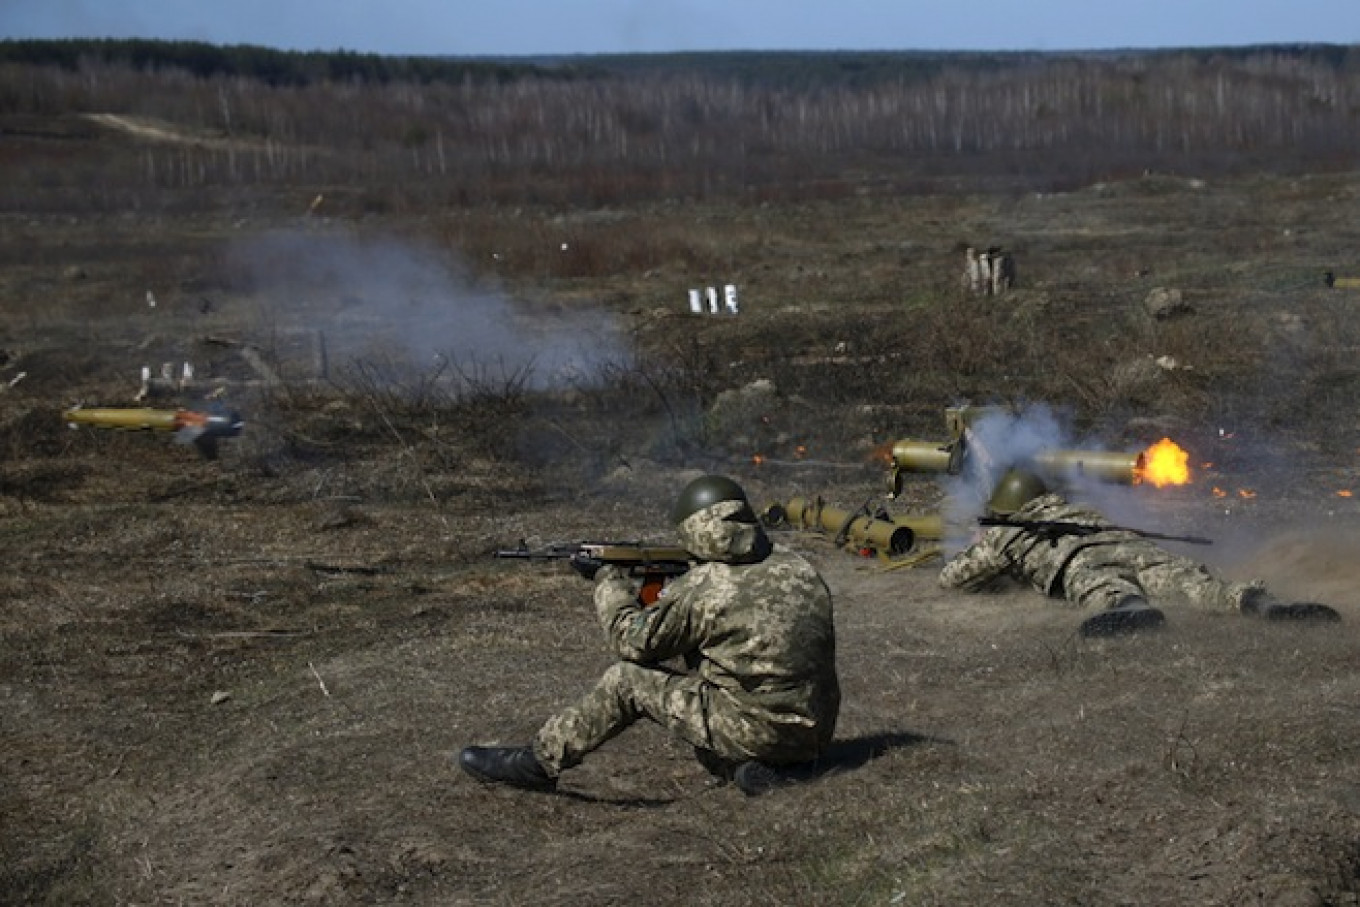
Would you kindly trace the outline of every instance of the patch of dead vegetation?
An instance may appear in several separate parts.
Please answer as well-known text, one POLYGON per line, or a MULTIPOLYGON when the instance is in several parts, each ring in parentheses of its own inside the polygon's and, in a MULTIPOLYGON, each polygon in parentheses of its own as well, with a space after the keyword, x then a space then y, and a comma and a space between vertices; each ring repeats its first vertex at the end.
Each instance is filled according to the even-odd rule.
MULTIPOLYGON (((479 395, 415 394, 303 371, 301 345, 275 334, 252 290, 203 247, 230 235, 241 209, 129 219, 95 244, 91 225, 37 216, 21 227, 42 263, 0 275, 1 341, 28 378, 0 393, 0 624, 4 775, 0 783, 0 887, 14 903, 1093 904, 1355 904, 1359 821, 1355 650, 1357 513, 1350 498, 1359 428, 1344 398, 1322 394, 1323 377, 1346 374, 1339 350, 1358 342, 1338 300, 1281 280, 1242 296, 1236 253, 1278 232, 1269 212, 1299 190, 1278 180, 1194 189, 1159 180, 1154 186, 1040 198, 846 196, 797 206, 700 204, 591 219, 485 207, 471 218, 515 285, 534 285, 544 311, 590 311, 620 319, 639 358, 598 384, 536 390, 494 382, 479 395), (1044 401, 1073 408, 1080 428, 1122 440, 1176 425, 1200 455, 1201 484, 1144 500, 1158 527, 1212 534, 1215 568, 1337 605, 1346 621, 1326 632, 1169 610, 1167 632, 1143 639, 1091 643, 1076 636, 1077 615, 1023 591, 969 598, 937 589, 934 563, 899 571, 839 549, 821 533, 780 533, 821 567, 836 596, 845 708, 831 764, 805 783, 755 801, 712 783, 684 746, 645 726, 610 743, 566 779, 560 798, 484 788, 454 770, 449 756, 467 742, 521 742, 606 667, 587 586, 563 566, 493 561, 494 549, 576 538, 666 540, 669 496, 700 470, 731 471, 763 502, 813 495, 850 509, 882 495, 882 468, 871 452, 896 437, 939 438, 941 409, 960 402, 1044 401), (247 429, 212 462, 160 435, 72 432, 56 416, 73 392, 92 403, 124 400, 134 390, 128 355, 150 333, 189 349, 206 333, 247 341, 285 380, 271 386, 238 362, 209 369, 246 413, 247 429), (955 294, 957 233, 1022 237, 1022 292, 983 302, 955 294), (742 286, 747 309, 733 320, 688 317, 682 290, 718 268, 742 286), (89 288, 33 318, 28 281, 97 259, 105 299, 89 288), (232 301, 206 314, 188 303, 140 311, 149 275, 194 278, 195 293, 232 301), (1195 313, 1155 323, 1140 308, 1151 286, 1176 283, 1194 292, 1195 313), (1308 315, 1280 337, 1280 310, 1308 315), (560 230, 584 257, 561 262, 560 230), (1144 369, 1166 355, 1184 367, 1144 369), (165 269, 166 251, 191 263, 165 269)), ((464 244, 476 233, 432 199, 422 221, 347 225, 464 244)), ((938 507, 941 488, 922 480, 894 504, 910 511, 938 507)), ((1336 253, 1322 242, 1295 249, 1301 272, 1336 253)), ((1346 228, 1343 206, 1319 212, 1315 236, 1346 228)))

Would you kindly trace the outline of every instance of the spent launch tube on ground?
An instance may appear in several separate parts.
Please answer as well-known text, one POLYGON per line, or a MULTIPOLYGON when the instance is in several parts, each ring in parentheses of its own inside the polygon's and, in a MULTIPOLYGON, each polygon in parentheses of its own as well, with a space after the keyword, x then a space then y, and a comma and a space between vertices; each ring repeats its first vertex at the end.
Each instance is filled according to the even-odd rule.
POLYGON ((785 504, 772 504, 765 512, 766 522, 772 525, 787 525, 797 528, 818 528, 835 535, 838 540, 862 547, 893 554, 901 554, 910 550, 918 538, 941 538, 943 534, 943 520, 937 515, 926 515, 882 518, 862 511, 852 511, 826 506, 823 501, 794 497, 785 504))

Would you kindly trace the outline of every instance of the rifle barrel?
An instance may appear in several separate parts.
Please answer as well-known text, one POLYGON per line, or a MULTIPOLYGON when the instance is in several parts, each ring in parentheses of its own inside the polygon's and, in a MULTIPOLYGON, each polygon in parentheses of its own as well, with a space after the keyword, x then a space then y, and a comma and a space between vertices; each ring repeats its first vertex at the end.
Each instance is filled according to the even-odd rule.
POLYGON ((1016 520, 1003 517, 984 517, 978 519, 979 526, 1016 528, 1031 532, 1048 533, 1052 535, 1086 535, 1101 532, 1127 532, 1146 538, 1155 540, 1176 541, 1190 544, 1205 545, 1212 545, 1214 540, 1200 536, 1167 534, 1125 526, 1109 524, 1092 524, 1055 520, 1016 520))

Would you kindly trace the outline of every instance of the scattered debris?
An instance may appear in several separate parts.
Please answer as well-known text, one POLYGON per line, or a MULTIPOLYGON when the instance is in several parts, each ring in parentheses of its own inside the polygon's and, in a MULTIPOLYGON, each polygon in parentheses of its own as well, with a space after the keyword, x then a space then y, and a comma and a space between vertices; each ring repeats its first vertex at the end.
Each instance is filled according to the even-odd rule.
POLYGON ((1160 320, 1193 313, 1195 309, 1185 301, 1183 292, 1179 289, 1174 288, 1156 287, 1149 291, 1144 300, 1144 307, 1148 314, 1155 319, 1160 320))
POLYGON ((962 286, 967 294, 977 296, 1002 296, 1014 286, 1016 278, 1016 266, 1011 254, 996 246, 989 247, 981 251, 970 245, 965 249, 965 265, 962 277, 962 286))

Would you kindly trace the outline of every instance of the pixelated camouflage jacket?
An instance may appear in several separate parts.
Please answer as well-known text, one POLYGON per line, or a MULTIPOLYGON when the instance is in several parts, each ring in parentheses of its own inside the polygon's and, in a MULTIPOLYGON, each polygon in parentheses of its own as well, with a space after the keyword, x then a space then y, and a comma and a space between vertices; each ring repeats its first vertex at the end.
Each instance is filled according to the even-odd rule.
POLYGON ((830 740, 839 708, 840 694, 836 669, 832 595, 814 567, 796 553, 773 545, 758 524, 727 521, 743 506, 740 502, 721 502, 692 515, 677 527, 681 542, 701 563, 670 583, 654 606, 642 607, 630 580, 612 567, 601 572, 595 594, 596 610, 612 650, 625 660, 649 665, 682 656, 725 702, 717 704, 769 725, 788 725, 788 736, 807 736, 810 731, 823 745, 830 740))
MULTIPOLYGON (((942 569, 939 579, 941 587, 977 591, 992 587, 1007 578, 1027 583, 1046 594, 1057 594, 1063 570, 1077 552, 1092 545, 1147 543, 1139 535, 1126 530, 1112 529, 1087 535, 1061 535, 1052 539, 1019 528, 988 527, 975 542, 955 556, 942 569)), ((1016 521, 1050 521, 1076 523, 1092 526, 1111 526, 1099 512, 1071 504, 1060 495, 1048 494, 1033 499, 1010 516, 1016 521)))

